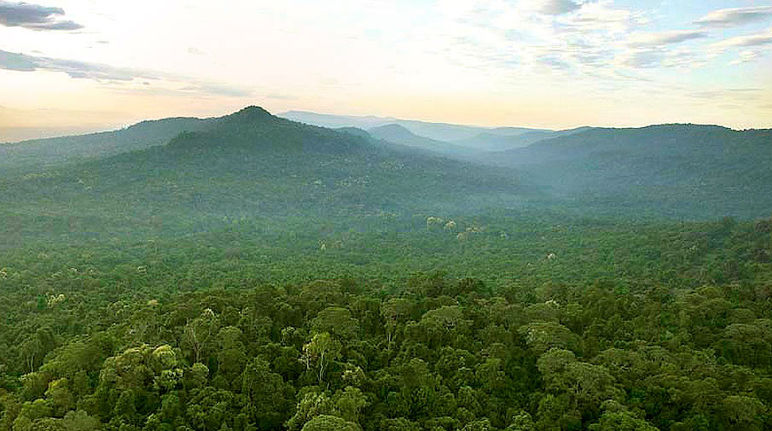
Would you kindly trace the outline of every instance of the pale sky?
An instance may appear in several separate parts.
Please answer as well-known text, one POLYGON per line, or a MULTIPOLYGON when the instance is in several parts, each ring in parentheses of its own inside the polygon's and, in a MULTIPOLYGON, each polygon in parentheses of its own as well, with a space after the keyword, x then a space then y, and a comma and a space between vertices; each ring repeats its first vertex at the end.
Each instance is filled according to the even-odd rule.
POLYGON ((374 115, 490 126, 523 126, 555 128, 582 126, 629 126, 681 122, 721 124, 735 128, 772 128, 772 1, 647 0, 326 0, 224 0, 214 1, 170 0, 30 0, 26 3, 0 0, 0 141, 120 127, 149 118, 222 115, 248 105, 259 105, 275 113, 295 109, 337 114, 374 115))

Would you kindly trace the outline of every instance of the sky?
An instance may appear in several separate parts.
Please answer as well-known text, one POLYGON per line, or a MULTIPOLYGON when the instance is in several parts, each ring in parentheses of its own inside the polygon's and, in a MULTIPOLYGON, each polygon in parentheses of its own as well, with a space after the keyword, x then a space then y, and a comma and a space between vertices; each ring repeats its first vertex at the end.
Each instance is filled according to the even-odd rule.
POLYGON ((661 123, 710 123, 741 129, 772 127, 772 1, 660 0, 268 0, 131 0, 30 0, 26 3, 0 0, 0 142, 123 127, 142 120, 175 116, 220 116, 249 105, 259 105, 275 113, 292 110, 358 115, 373 115, 488 126, 523 126, 559 129, 581 126, 633 127, 661 123))

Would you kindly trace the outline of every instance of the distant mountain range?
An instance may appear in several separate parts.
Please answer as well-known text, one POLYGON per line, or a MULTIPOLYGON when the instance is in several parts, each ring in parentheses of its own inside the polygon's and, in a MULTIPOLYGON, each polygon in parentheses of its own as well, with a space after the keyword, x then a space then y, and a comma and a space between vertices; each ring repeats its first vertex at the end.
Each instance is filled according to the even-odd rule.
POLYGON ((499 136, 515 136, 534 131, 543 131, 543 129, 538 129, 515 127, 498 127, 492 128, 453 124, 428 122, 413 120, 406 120, 389 117, 365 116, 354 116, 323 114, 304 111, 290 111, 278 114, 278 116, 303 123, 325 127, 335 128, 348 127, 355 127, 367 130, 377 127, 392 124, 400 125, 417 135, 436 140, 449 142, 470 139, 484 133, 499 136))
POLYGON ((302 111, 290 111, 278 115, 291 120, 324 127, 339 128, 353 127, 369 131, 377 137, 395 143, 429 150, 452 156, 470 156, 476 152, 499 151, 523 147, 541 140, 569 134, 588 129, 587 127, 562 131, 516 127, 484 127, 406 120, 388 117, 331 115, 302 111))
POLYGON ((551 187, 553 191, 577 205, 621 209, 630 208, 678 217, 688 217, 695 214, 714 216, 731 215, 750 217, 763 216, 772 212, 772 129, 738 131, 718 126, 672 124, 622 129, 594 128, 539 141, 527 147, 489 154, 483 157, 488 164, 514 168, 533 181, 551 187))
MULTIPOLYGON (((30 221, 65 220, 81 229, 116 232, 149 229, 156 223, 199 230, 214 221, 259 217, 268 219, 367 218, 448 211, 459 213, 512 205, 537 191, 520 186, 518 178, 507 169, 485 167, 393 146, 387 142, 347 132, 307 125, 276 117, 259 107, 250 107, 230 115, 193 123, 198 130, 181 132, 164 145, 148 146, 165 137, 166 130, 146 142, 146 148, 126 147, 132 151, 76 163, 62 163, 55 168, 33 174, 0 176, 0 218, 30 221)), ((88 136, 76 148, 94 139, 88 136)), ((123 140, 126 130, 115 134, 123 140)))
MULTIPOLYGON (((369 136, 368 130, 378 139, 383 139, 399 145, 419 148, 449 156, 469 156, 477 151, 493 151, 519 147, 535 141, 538 137, 551 137, 560 132, 514 127, 489 128, 378 117, 339 116, 298 111, 290 111, 279 116, 303 123, 331 128, 339 128, 351 133, 357 128, 359 136, 369 136)), ((157 120, 144 121, 123 129, 82 135, 30 140, 7 144, 0 144, 0 172, 21 172, 38 170, 62 163, 95 159, 164 144, 181 132, 202 130, 218 119, 214 118, 205 119, 180 117, 157 120)))
POLYGON ((368 129, 368 132, 371 137, 384 140, 389 142, 450 156, 464 157, 474 154, 475 150, 462 146, 421 136, 415 134, 405 127, 398 124, 389 124, 368 129))
POLYGON ((178 118, 145 122, 118 131, 71 137, 47 139, 0 146, 0 219, 49 224, 68 223, 80 226, 109 226, 110 230, 143 229, 162 219, 192 229, 203 229, 209 221, 227 218, 379 217, 385 214, 477 213, 486 210, 529 206, 626 217, 715 218, 725 215, 753 218, 772 214, 772 130, 737 131, 716 126, 664 125, 632 129, 585 128, 563 131, 532 130, 515 128, 487 129, 425 122, 424 127, 444 136, 467 136, 451 142, 416 133, 416 122, 376 124, 383 119, 363 117, 370 127, 344 126, 339 116, 324 116, 325 121, 340 120, 335 130, 279 118, 256 106, 229 115, 210 119, 178 118))
POLYGON ((574 129, 557 131, 541 130, 535 130, 513 135, 503 135, 487 132, 481 133, 471 138, 455 141, 453 141, 453 144, 467 148, 485 152, 502 151, 525 147, 539 141, 569 135, 591 129, 590 127, 583 127, 574 129))

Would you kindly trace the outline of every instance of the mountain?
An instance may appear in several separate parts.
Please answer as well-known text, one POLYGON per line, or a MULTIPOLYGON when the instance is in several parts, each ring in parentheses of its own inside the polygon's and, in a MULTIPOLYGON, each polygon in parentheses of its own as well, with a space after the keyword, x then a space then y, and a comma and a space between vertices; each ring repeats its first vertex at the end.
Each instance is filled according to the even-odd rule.
POLYGON ((129 232, 165 226, 164 232, 179 233, 188 230, 206 230, 211 223, 257 217, 281 225, 277 220, 301 220, 303 224, 333 218, 337 220, 372 219, 393 215, 429 214, 451 208, 458 213, 486 207, 514 205, 522 201, 526 191, 509 169, 493 169, 397 148, 385 142, 359 135, 306 125, 277 117, 258 107, 250 107, 231 115, 207 120, 202 130, 181 133, 165 144, 95 160, 63 166, 34 175, 0 177, 0 218, 16 221, 17 231, 40 232, 62 229, 73 232, 112 233, 129 232))
POLYGON ((371 136, 366 130, 355 127, 341 127, 339 128, 335 128, 336 131, 350 134, 364 138, 371 138, 371 136))
POLYGON ((539 141, 577 133, 589 129, 587 126, 581 128, 559 131, 537 130, 521 130, 512 134, 494 133, 490 131, 482 133, 470 138, 452 142, 453 144, 480 151, 504 151, 517 148, 525 147, 539 141))
POLYGON ((206 127, 212 119, 185 118, 181 117, 141 122, 124 129, 84 135, 32 140, 9 144, 0 144, 0 174, 9 171, 38 170, 66 162, 81 161, 85 159, 95 159, 163 144, 183 131, 198 131, 206 127))
POLYGON ((398 124, 389 124, 369 129, 368 132, 372 137, 385 140, 393 143, 446 155, 455 155, 457 156, 472 153, 469 149, 457 145, 428 138, 414 134, 406 128, 398 124))
POLYGON ((535 132, 528 132, 516 135, 498 135, 487 132, 479 134, 471 138, 457 141, 454 141, 455 144, 470 148, 474 148, 483 151, 503 151, 516 148, 524 147, 543 139, 547 139, 555 136, 553 132, 543 131, 537 131, 535 132))
POLYGON ((353 127, 363 129, 367 129, 387 124, 395 121, 396 119, 389 117, 367 116, 353 116, 345 115, 323 114, 307 111, 300 111, 294 110, 278 114, 279 117, 311 125, 336 129, 349 127, 353 127))
POLYGON ((516 136, 521 135, 532 132, 549 131, 545 129, 541 129, 518 127, 512 127, 506 126, 504 127, 498 127, 487 129, 487 133, 496 136, 516 136))
POLYGON ((154 228, 157 223, 182 229, 205 230, 214 222, 257 217, 282 225, 287 220, 375 220, 390 213, 405 216, 448 212, 473 214, 487 208, 510 208, 526 205, 591 214, 704 219, 728 215, 746 218, 765 216, 772 212, 772 135, 770 130, 737 131, 716 126, 664 125, 633 129, 588 128, 558 132, 528 131, 506 139, 534 139, 549 136, 526 147, 502 151, 468 153, 458 145, 420 136, 398 123, 364 130, 350 127, 335 130, 304 124, 275 116, 260 108, 250 107, 225 117, 204 119, 174 119, 146 122, 115 132, 32 142, 29 150, 14 146, 32 173, 23 169, 0 170, 0 213, 6 232, 33 232, 60 231, 121 232, 154 228), (431 152, 480 160, 482 164, 447 159, 431 152), (69 157, 63 149, 72 148, 84 157, 69 157))
POLYGON ((612 211, 652 212, 675 217, 720 217, 726 215, 745 217, 768 216, 772 209, 772 137, 772 130, 733 130, 723 127, 686 124, 672 124, 626 129, 596 128, 537 142, 528 147, 489 154, 487 160, 490 164, 517 168, 533 181, 549 186, 563 198, 575 205, 590 208, 604 207, 612 211))
POLYGON ((473 138, 481 133, 488 133, 498 136, 513 136, 542 129, 536 129, 513 127, 496 127, 492 128, 484 127, 399 119, 390 117, 364 116, 354 116, 323 114, 305 111, 290 111, 279 114, 280 117, 308 124, 331 128, 354 127, 369 129, 390 124, 397 124, 417 135, 440 141, 456 141, 473 138))
POLYGON ((498 128, 491 128, 441 123, 435 123, 412 120, 398 120, 393 122, 402 125, 416 134, 438 140, 452 142, 472 137, 480 133, 485 132, 497 135, 509 136, 536 130, 536 129, 508 127, 498 128))

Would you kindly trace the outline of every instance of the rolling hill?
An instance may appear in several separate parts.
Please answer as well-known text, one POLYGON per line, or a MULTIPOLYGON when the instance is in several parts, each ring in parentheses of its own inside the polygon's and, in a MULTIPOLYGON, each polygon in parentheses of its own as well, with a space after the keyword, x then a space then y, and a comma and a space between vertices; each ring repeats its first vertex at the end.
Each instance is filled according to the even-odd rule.
POLYGON ((24 141, 10 144, 0 144, 0 175, 11 171, 15 172, 45 169, 59 164, 100 158, 163 144, 183 131, 194 131, 201 130, 207 126, 212 119, 204 119, 179 117, 140 122, 124 129, 90 134, 24 141))
POLYGON ((488 152, 493 151, 503 151, 525 147, 539 141, 577 133, 589 129, 588 127, 581 127, 581 128, 558 131, 540 130, 532 130, 508 135, 499 133, 484 132, 470 138, 452 142, 453 144, 480 151, 488 152))
POLYGON ((206 230, 208 224, 251 218, 300 220, 304 223, 331 217, 343 219, 407 216, 452 208, 457 212, 510 205, 522 200, 526 190, 508 169, 491 169, 484 167, 394 148, 388 143, 349 133, 302 124, 276 117, 257 107, 250 107, 230 115, 206 121, 206 126, 199 131, 181 133, 166 144, 58 168, 33 175, 8 176, 0 180, 0 211, 6 220, 15 220, 19 230, 33 232, 60 230, 76 232, 115 233, 164 226, 167 231, 206 230))
POLYGON ((541 141, 524 148, 490 154, 486 161, 491 164, 516 168, 538 183, 550 186, 560 197, 573 205, 589 208, 606 208, 611 212, 649 212, 675 217, 719 217, 727 215, 743 217, 766 216, 772 211, 772 168, 772 129, 737 131, 722 127, 685 124, 671 124, 628 129, 592 129, 569 135, 541 141))
MULTIPOLYGON (((716 126, 666 125, 634 129, 583 129, 539 141, 524 148, 475 155, 484 165, 438 157, 424 150, 468 157, 460 147, 420 136, 397 124, 365 130, 350 127, 334 130, 281 119, 256 106, 226 116, 201 120, 179 118, 142 123, 121 131, 16 144, 12 151, 21 168, 0 170, 0 214, 5 222, 2 231, 22 240, 28 232, 41 237, 53 232, 69 235, 97 236, 139 230, 179 233, 205 230, 238 220, 258 218, 275 227, 321 219, 338 223, 378 223, 381 218, 423 216, 434 213, 477 214, 490 210, 528 206, 538 210, 627 217, 709 219, 726 216, 750 218, 772 213, 772 196, 767 192, 772 185, 772 130, 736 131, 716 126)), ((547 132, 523 132, 521 137, 547 132)))
POLYGON ((474 151, 464 147, 450 143, 436 140, 417 135, 413 133, 408 129, 398 124, 389 124, 369 129, 368 132, 372 137, 384 140, 393 143, 451 156, 461 156, 473 154, 474 151))
POLYGON ((356 127, 364 129, 369 129, 390 124, 397 124, 420 136, 440 141, 458 141, 473 138, 482 133, 486 133, 497 136, 514 136, 535 131, 542 131, 538 129, 515 127, 485 127, 400 119, 389 117, 365 116, 354 116, 323 114, 305 111, 289 111, 277 115, 278 116, 307 124, 333 128, 350 127, 356 127))

